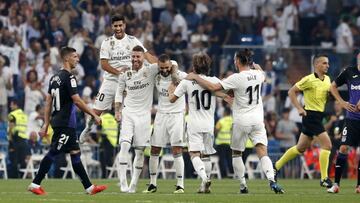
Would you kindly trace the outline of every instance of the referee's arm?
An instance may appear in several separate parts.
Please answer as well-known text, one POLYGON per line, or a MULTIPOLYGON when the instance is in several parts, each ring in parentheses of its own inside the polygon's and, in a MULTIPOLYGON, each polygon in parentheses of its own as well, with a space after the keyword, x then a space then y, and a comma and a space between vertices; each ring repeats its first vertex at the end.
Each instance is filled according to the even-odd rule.
POLYGON ((300 116, 306 116, 306 112, 303 108, 302 106, 297 99, 297 95, 301 90, 295 85, 291 87, 288 92, 288 95, 292 103, 296 108, 297 109, 300 116))

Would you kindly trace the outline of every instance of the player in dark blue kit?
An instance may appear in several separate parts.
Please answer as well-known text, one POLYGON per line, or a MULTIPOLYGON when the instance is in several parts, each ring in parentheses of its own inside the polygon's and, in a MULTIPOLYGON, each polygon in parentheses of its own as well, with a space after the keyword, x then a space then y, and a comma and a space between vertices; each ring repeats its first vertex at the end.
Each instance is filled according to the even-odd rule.
MULTIPOLYGON (((344 127, 342 133, 341 144, 337 158, 336 162, 335 175, 335 182, 332 187, 327 190, 330 193, 338 193, 339 191, 340 181, 342 172, 347 161, 347 157, 348 151, 349 146, 357 147, 360 143, 360 113, 359 109, 360 89, 360 52, 357 56, 357 66, 347 67, 335 80, 331 86, 331 92, 336 100, 340 102, 341 106, 347 110, 347 113, 344 127), (343 85, 343 84, 347 84, 349 96, 349 101, 347 102, 342 99, 337 88, 343 85)), ((360 162, 359 160, 358 170, 358 174, 357 185, 355 191, 356 193, 360 193, 360 162)))
POLYGON ((61 49, 60 55, 63 61, 63 68, 53 76, 50 80, 48 92, 46 99, 45 114, 45 119, 44 124, 39 134, 41 136, 46 136, 49 124, 51 124, 54 131, 50 149, 41 162, 39 170, 36 176, 28 188, 28 190, 37 195, 44 195, 46 193, 40 185, 46 174, 49 170, 56 156, 61 153, 70 153, 73 170, 79 176, 82 183, 87 194, 95 194, 104 190, 108 187, 104 185, 95 186, 91 183, 80 159, 80 150, 78 141, 75 130, 76 126, 76 106, 83 111, 91 115, 95 120, 97 125, 101 125, 101 120, 99 116, 97 116, 93 110, 89 109, 79 96, 77 90, 77 82, 74 75, 71 72, 76 66, 79 61, 79 57, 74 48, 65 47, 61 49), (52 111, 51 117, 50 121, 50 114, 52 111))

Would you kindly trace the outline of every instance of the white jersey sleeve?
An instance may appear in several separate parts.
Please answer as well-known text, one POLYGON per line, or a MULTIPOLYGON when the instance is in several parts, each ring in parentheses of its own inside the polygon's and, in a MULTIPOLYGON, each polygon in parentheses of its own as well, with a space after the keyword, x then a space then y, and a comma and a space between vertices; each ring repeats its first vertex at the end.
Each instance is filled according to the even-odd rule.
POLYGON ((110 46, 109 41, 110 43, 109 39, 105 39, 101 44, 100 53, 100 59, 110 59, 110 46))
POLYGON ((174 95, 178 97, 179 98, 183 96, 183 94, 184 96, 187 90, 187 83, 191 81, 186 80, 182 80, 176 88, 174 92, 174 95))

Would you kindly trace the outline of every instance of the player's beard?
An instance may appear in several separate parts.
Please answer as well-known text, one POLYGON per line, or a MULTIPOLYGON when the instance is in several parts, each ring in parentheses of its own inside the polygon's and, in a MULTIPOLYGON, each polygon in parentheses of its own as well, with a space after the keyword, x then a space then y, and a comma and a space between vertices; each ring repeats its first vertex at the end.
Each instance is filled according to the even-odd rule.
POLYGON ((138 70, 141 68, 142 64, 140 61, 133 61, 132 63, 133 69, 138 70))
POLYGON ((168 77, 170 74, 170 72, 168 71, 165 72, 161 71, 160 74, 164 77, 168 77))

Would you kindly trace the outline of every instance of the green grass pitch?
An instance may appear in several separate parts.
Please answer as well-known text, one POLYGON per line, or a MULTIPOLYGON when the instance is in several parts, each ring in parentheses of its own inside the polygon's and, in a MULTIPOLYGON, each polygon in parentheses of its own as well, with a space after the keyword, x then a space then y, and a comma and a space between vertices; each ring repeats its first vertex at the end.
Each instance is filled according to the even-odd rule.
POLYGON ((93 196, 85 195, 80 181, 76 180, 58 180, 50 179, 44 180, 42 185, 48 194, 44 196, 37 196, 30 193, 26 189, 31 180, 0 180, 0 203, 13 202, 19 203, 38 202, 70 202, 74 203, 81 202, 117 202, 154 203, 163 203, 167 202, 182 203, 195 203, 202 202, 209 203, 230 202, 228 203, 251 202, 267 203, 288 202, 292 203, 299 202, 311 203, 309 202, 345 203, 360 202, 360 194, 355 193, 356 180, 342 180, 340 193, 336 194, 327 194, 325 188, 319 187, 319 180, 279 180, 279 182, 284 188, 286 193, 281 195, 273 193, 270 189, 266 180, 249 180, 248 183, 250 194, 239 194, 239 185, 237 181, 229 179, 221 180, 216 179, 212 181, 211 194, 196 194, 200 180, 185 180, 185 194, 171 194, 175 188, 175 180, 158 180, 158 192, 151 194, 141 194, 142 190, 146 189, 146 184, 149 180, 140 180, 136 194, 128 194, 120 193, 116 180, 93 180, 94 183, 108 185, 108 189, 102 193, 93 196))

